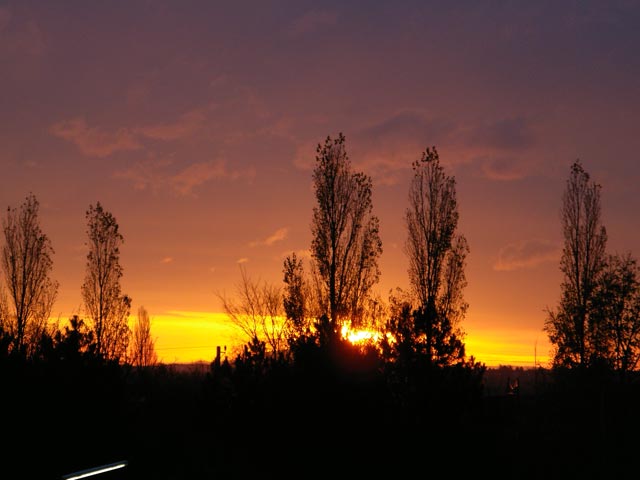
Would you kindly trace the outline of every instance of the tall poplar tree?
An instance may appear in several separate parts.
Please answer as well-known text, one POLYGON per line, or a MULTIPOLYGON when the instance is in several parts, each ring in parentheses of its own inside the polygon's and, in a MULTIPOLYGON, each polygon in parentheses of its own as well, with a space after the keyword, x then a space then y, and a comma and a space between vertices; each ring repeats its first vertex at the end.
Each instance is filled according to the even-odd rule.
POLYGON ((319 278, 322 297, 319 301, 322 306, 334 332, 342 321, 349 321, 356 326, 362 317, 364 305, 373 285, 379 281, 378 259, 382 252, 382 243, 379 236, 379 219, 372 214, 372 179, 363 173, 353 171, 345 146, 345 137, 341 132, 337 138, 327 137, 324 144, 317 147, 316 165, 313 174, 313 181, 317 205, 313 209, 312 225, 312 243, 311 248, 315 271, 319 278))
POLYGON ((95 335, 96 353, 109 360, 121 360, 126 354, 131 332, 128 325, 131 303, 130 297, 122 294, 120 281, 124 271, 120 264, 120 247, 123 242, 115 217, 98 202, 95 206, 91 204, 86 213, 88 239, 86 244, 89 250, 87 257, 85 279, 81 289, 85 307, 95 335))
POLYGON ((468 307, 462 294, 466 285, 465 268, 469 248, 465 237, 457 232, 459 218, 455 178, 446 174, 440 162, 437 150, 433 147, 422 154, 421 158, 413 163, 414 174, 409 191, 409 204, 405 217, 408 232, 406 251, 409 261, 409 274, 412 288, 418 304, 414 314, 415 348, 425 355, 428 363, 445 365, 464 358, 463 332, 460 324, 468 307))
POLYGON ((605 253, 607 238, 606 230, 601 221, 600 185, 592 181, 589 174, 585 170, 578 159, 572 165, 563 196, 561 218, 564 243, 560 267, 564 277, 561 286, 562 292, 559 307, 554 311, 549 311, 545 325, 545 329, 555 350, 553 361, 555 365, 573 367, 578 366, 585 367, 589 365, 595 351, 597 324, 593 321, 594 305, 593 301, 601 274, 606 265, 606 257, 605 253))

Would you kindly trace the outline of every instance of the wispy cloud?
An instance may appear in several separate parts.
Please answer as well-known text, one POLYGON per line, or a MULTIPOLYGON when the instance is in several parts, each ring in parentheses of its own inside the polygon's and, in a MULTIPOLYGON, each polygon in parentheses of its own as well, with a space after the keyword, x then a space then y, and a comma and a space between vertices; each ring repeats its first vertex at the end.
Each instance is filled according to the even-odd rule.
MULTIPOLYGON (((351 134, 345 133, 347 144, 347 152, 356 170, 365 171, 372 176, 376 185, 392 185, 399 181, 400 173, 410 169, 412 162, 418 158, 427 146, 438 145, 449 140, 456 129, 456 124, 443 117, 435 117, 420 110, 412 109, 403 109, 386 116, 351 134)), ((294 165, 303 170, 310 170, 314 167, 317 142, 306 142, 299 145, 293 160, 294 165)))
POLYGON ((446 118, 431 116, 419 110, 412 109, 399 111, 373 124, 358 132, 358 139, 372 144, 376 149, 386 145, 391 145, 396 148, 408 142, 413 145, 419 145, 424 148, 433 144, 439 144, 450 135, 455 128, 455 124, 446 118))
POLYGON ((249 258, 245 257, 241 257, 243 258, 239 258, 236 262, 238 264, 243 264, 249 262, 249 258))
POLYGON ((133 183, 133 187, 137 190, 156 189, 163 188, 167 185, 170 174, 167 169, 170 168, 173 162, 169 159, 165 159, 149 158, 150 159, 138 161, 124 170, 117 171, 114 175, 115 177, 127 180, 133 183))
POLYGON ((71 142, 77 146, 81 152, 89 156, 106 157, 116 152, 126 150, 135 150, 141 148, 143 140, 172 141, 189 137, 198 132, 206 122, 208 109, 214 108, 214 106, 195 108, 186 112, 173 121, 130 128, 120 128, 112 131, 96 126, 89 126, 84 117, 79 117, 54 123, 48 130, 55 136, 71 142))
POLYGON ((125 170, 116 172, 115 176, 131 181, 136 189, 141 190, 149 189, 156 190, 167 188, 180 195, 188 195, 193 194, 197 187, 212 181, 221 179, 234 180, 245 179, 250 181, 257 175, 254 168, 232 170, 227 168, 226 161, 221 159, 202 162, 196 162, 184 167, 177 169, 171 160, 155 159, 149 159, 138 162, 125 170))
POLYGON ((293 253, 295 253, 296 257, 300 259, 312 258, 312 253, 310 249, 298 249, 300 250, 290 251, 286 251, 281 253, 281 258, 283 259, 289 256, 293 253))
POLYGON ((503 118, 477 125, 467 131, 467 142, 472 146, 476 146, 499 150, 521 150, 529 147, 535 143, 535 137, 532 125, 528 119, 521 117, 503 118))
POLYGON ((462 154, 466 157, 467 161, 477 164, 482 175, 488 179, 498 181, 512 181, 522 179, 532 174, 536 167, 537 156, 535 154, 535 149, 538 143, 537 124, 528 118, 520 117, 510 117, 489 120, 468 124, 460 128, 457 135, 462 154))
MULTIPOLYGON (((511 117, 477 121, 455 121, 445 116, 434 115, 423 109, 414 108, 399 110, 377 119, 365 127, 350 134, 346 133, 347 151, 354 167, 371 175, 376 185, 393 185, 404 179, 405 174, 428 147, 436 146, 441 155, 441 161, 448 165, 476 164, 483 176, 492 180, 509 181, 521 179, 529 175, 535 167, 531 158, 532 151, 537 145, 538 136, 535 122, 526 117, 511 117)), ((292 163, 302 170, 311 170, 315 164, 316 149, 319 142, 299 142, 292 163)))
POLYGON ((63 121, 53 124, 50 128, 50 132, 54 135, 58 137, 71 142, 76 145, 81 152, 89 156, 102 157, 106 157, 118 151, 135 150, 140 148, 141 146, 130 130, 122 128, 114 131, 107 131, 97 127, 89 127, 84 118, 81 117, 70 120, 63 121))
POLYGON ((169 141, 187 137, 193 134, 201 128, 206 119, 206 115, 203 109, 197 108, 183 114, 175 121, 167 123, 161 123, 137 128, 135 131, 145 137, 157 140, 169 141))
POLYGON ((530 239, 508 244, 500 249, 497 260, 492 268, 497 271, 511 271, 520 269, 531 268, 548 261, 558 261, 561 253, 561 249, 559 245, 553 242, 541 239, 530 239))
POLYGON ((522 179, 528 174, 528 167, 521 161, 515 158, 509 157, 498 157, 483 160, 481 164, 481 169, 484 176, 488 179, 502 181, 510 181, 522 179))
POLYGON ((255 175, 255 170, 251 169, 242 171, 240 170, 228 170, 224 160, 216 160, 218 161, 201 162, 192 164, 177 174, 169 178, 169 182, 174 189, 183 195, 190 194, 194 188, 215 179, 226 179, 235 180, 241 178, 247 178, 252 179, 255 175))
POLYGON ((263 246, 271 246, 277 242, 284 240, 287 237, 289 229, 287 227, 283 227, 278 229, 272 234, 263 239, 250 242, 249 247, 263 246))
POLYGON ((168 264, 173 262, 175 260, 172 257, 168 256, 163 258, 160 263, 164 264, 168 264))

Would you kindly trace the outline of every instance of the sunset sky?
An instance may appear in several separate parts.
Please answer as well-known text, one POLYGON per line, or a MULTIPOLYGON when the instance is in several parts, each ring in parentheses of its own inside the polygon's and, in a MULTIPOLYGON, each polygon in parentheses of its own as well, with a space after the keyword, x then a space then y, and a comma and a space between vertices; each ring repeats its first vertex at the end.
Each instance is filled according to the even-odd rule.
POLYGON ((544 361, 550 348, 543 327, 546 307, 555 307, 560 296, 561 196, 572 163, 576 158, 602 187, 603 221, 609 235, 608 250, 640 255, 640 54, 640 1, 456 2, 167 1, 139 0, 109 2, 0 0, 0 207, 18 206, 31 191, 41 203, 41 223, 55 249, 53 277, 61 283, 53 315, 64 319, 82 312, 81 286, 85 267, 85 210, 98 201, 116 217, 125 240, 121 252, 123 290, 133 298, 133 314, 143 305, 151 316, 159 354, 163 360, 212 360, 217 345, 227 342, 228 329, 215 292, 233 293, 243 265, 251 277, 281 285, 283 257, 294 251, 303 257, 311 244, 310 224, 314 200, 311 177, 318 143, 343 131, 353 167, 373 177, 373 209, 380 220, 382 281, 375 287, 385 298, 392 287, 408 288, 404 217, 413 162, 427 146, 436 146, 446 171, 456 177, 461 231, 469 242, 466 298, 470 306, 465 322, 467 353, 488 364, 532 365, 534 352, 544 361))

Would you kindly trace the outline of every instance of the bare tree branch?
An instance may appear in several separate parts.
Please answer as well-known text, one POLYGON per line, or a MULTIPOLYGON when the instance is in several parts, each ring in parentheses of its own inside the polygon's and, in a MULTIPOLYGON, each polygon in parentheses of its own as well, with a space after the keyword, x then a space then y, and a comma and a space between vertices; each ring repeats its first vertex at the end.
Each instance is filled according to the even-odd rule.
POLYGON ((119 262, 120 246, 123 242, 123 237, 119 232, 119 228, 115 218, 110 212, 104 210, 99 201, 95 206, 91 205, 86 213, 87 227, 87 245, 89 249, 87 256, 85 280, 81 289, 85 307, 95 334, 97 353, 110 360, 120 360, 126 356, 130 333, 128 321, 132 300, 126 295, 122 295, 120 282, 123 272, 119 262))
POLYGON ((10 316, 5 322, 8 332, 13 337, 13 350, 30 354, 43 333, 45 333, 50 314, 57 295, 58 283, 50 278, 53 263, 52 258, 54 252, 49 239, 41 230, 38 217, 39 203, 34 195, 29 194, 20 209, 8 208, 3 224, 5 243, 2 250, 2 264, 12 306, 10 316))
POLYGON ((341 133, 334 141, 328 136, 324 145, 318 145, 315 170, 313 176, 317 206, 313 209, 312 228, 312 252, 315 273, 320 281, 321 291, 320 305, 326 305, 325 313, 337 331, 339 322, 346 319, 355 325, 361 320, 364 306, 372 287, 379 279, 378 259, 382 252, 382 245, 379 235, 379 221, 372 213, 372 183, 370 178, 362 173, 353 173, 345 148, 345 136, 341 133))

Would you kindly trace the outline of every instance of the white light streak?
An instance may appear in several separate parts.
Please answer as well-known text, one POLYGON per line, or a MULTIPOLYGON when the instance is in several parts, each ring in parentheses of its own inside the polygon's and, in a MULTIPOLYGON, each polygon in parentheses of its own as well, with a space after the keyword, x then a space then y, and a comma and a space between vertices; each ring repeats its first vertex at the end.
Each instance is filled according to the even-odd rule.
POLYGON ((78 480, 92 476, 97 475, 118 469, 125 467, 127 464, 126 460, 125 462, 119 462, 89 469, 83 470, 64 476, 64 480, 78 480))

